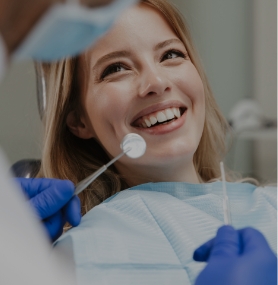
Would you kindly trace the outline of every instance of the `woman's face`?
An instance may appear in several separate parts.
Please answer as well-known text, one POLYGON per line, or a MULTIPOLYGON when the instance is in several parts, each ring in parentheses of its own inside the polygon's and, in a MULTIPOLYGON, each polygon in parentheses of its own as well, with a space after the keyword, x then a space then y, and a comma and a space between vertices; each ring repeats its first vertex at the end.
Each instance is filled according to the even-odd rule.
POLYGON ((132 184, 158 180, 168 180, 183 181, 183 178, 190 174, 195 180, 190 182, 196 182, 196 175, 193 163, 193 156, 198 146, 203 130, 205 111, 204 88, 198 72, 188 56, 186 48, 176 35, 163 17, 155 10, 145 5, 140 5, 129 9, 122 15, 114 27, 91 49, 82 56, 80 69, 82 68, 86 78, 81 78, 83 89, 81 101, 84 112, 81 119, 83 125, 79 135, 84 138, 94 137, 103 147, 112 158, 121 152, 120 144, 124 136, 129 133, 137 133, 145 139, 147 146, 146 154, 138 159, 123 158, 115 164, 120 173, 135 178, 128 183, 132 184), (189 172, 194 171, 194 175, 189 172))

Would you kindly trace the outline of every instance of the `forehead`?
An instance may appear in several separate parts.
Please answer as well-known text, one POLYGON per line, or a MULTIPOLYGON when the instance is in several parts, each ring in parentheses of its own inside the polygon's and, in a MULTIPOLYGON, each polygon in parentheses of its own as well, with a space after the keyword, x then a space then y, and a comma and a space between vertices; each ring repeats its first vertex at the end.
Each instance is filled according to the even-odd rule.
POLYGON ((158 43, 169 39, 170 38, 178 38, 161 13, 153 8, 145 4, 140 4, 126 10, 119 18, 115 24, 109 32, 101 38, 98 41, 87 53, 91 55, 94 62, 99 57, 116 50, 129 50, 134 51, 154 46, 158 43))

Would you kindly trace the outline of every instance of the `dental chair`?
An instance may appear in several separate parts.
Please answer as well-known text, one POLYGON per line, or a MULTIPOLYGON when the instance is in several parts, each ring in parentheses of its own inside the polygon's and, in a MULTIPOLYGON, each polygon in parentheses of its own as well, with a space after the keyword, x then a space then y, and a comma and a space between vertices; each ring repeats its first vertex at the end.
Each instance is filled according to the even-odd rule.
MULTIPOLYGON (((40 160, 36 159, 24 159, 19 161, 18 161, 12 165, 11 170, 15 177, 34 178, 37 174, 40 168, 41 162, 40 160)), ((40 118, 42 119, 46 104, 46 86, 44 73, 41 65, 36 63, 35 64, 36 79, 37 97, 37 101, 39 112, 40 118)))

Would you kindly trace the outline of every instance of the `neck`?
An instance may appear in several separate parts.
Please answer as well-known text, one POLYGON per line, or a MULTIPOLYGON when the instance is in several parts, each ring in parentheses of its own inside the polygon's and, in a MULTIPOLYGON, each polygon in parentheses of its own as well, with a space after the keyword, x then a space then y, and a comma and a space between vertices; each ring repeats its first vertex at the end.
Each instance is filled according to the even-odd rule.
POLYGON ((125 180, 130 187, 145 183, 152 182, 184 182, 196 184, 200 184, 201 180, 199 176, 194 167, 193 160, 191 163, 179 165, 176 164, 171 166, 172 165, 167 164, 167 168, 165 168, 165 164, 161 164, 161 166, 138 166, 138 165, 127 168, 122 165, 117 165, 118 170, 123 176, 125 180))

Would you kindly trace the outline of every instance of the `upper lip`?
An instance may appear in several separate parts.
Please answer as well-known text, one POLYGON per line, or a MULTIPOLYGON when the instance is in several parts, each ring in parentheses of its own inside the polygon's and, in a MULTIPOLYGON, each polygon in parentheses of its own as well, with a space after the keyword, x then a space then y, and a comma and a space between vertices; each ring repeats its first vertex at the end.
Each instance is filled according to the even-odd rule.
POLYGON ((131 121, 131 125, 133 125, 137 119, 138 119, 149 114, 162 110, 173 107, 180 108, 187 108, 187 106, 179 101, 166 101, 168 102, 163 102, 156 104, 150 106, 142 110, 133 117, 131 121))

